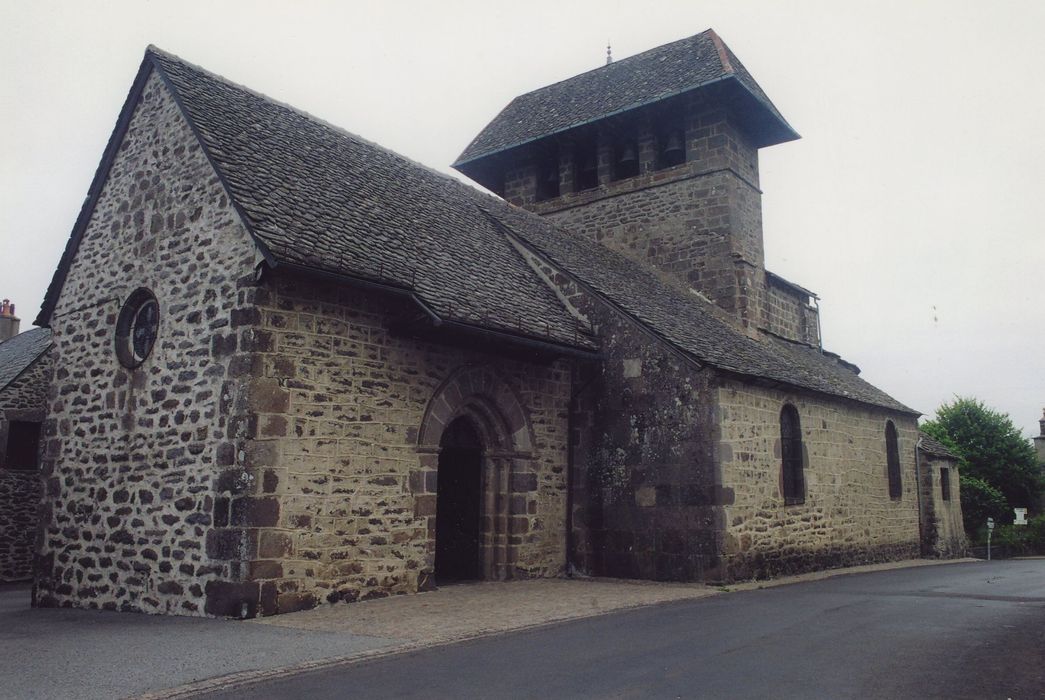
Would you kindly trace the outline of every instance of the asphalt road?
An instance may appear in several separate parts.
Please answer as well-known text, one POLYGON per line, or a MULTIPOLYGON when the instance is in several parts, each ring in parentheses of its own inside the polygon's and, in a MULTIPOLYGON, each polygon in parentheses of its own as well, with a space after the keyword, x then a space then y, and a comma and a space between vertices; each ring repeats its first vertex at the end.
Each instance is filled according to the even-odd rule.
POLYGON ((1045 698, 1045 559, 989 562, 897 570, 848 576, 646 608, 313 672, 206 696, 210 698, 470 698, 647 697, 774 698, 1045 698))
POLYGON ((393 644, 394 640, 357 635, 302 631, 236 621, 66 609, 29 609, 29 591, 26 587, 0 586, 0 700, 105 700, 132 696, 231 673, 283 666, 325 658, 337 658, 393 644))

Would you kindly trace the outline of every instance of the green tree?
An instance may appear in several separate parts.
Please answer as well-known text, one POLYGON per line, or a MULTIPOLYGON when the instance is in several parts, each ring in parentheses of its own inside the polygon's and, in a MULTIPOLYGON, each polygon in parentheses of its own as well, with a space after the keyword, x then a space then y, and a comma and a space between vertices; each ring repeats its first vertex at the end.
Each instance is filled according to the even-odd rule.
MULTIPOLYGON (((967 507, 965 479, 970 477, 981 480, 1003 494, 1008 507, 1023 507, 1036 508, 1044 486, 1041 478, 1035 452, 1029 440, 1024 438, 1007 415, 987 408, 980 400, 958 397, 951 403, 939 406, 934 419, 926 422, 922 427, 924 431, 943 443, 960 457, 959 469, 962 476, 962 506, 973 511, 982 505, 970 501, 967 507)), ((970 498, 975 490, 980 501, 987 497, 981 489, 970 487, 970 498)), ((983 506, 994 499, 987 498, 983 506)), ((1006 517, 1011 518, 1011 511, 1006 517)))
POLYGON ((999 525, 1013 520, 1014 515, 1002 493, 984 480, 974 477, 969 477, 962 474, 960 478, 960 489, 964 530, 972 537, 977 540, 981 539, 982 532, 986 527, 987 518, 992 516, 999 525))

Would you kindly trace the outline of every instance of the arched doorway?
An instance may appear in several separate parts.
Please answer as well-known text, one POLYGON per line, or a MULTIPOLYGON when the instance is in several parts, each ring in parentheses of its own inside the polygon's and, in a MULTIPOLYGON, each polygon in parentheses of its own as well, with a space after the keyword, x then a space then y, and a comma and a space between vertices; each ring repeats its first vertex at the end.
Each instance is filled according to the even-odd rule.
POLYGON ((538 482, 533 452, 534 437, 527 413, 515 391, 488 366, 465 366, 455 371, 436 389, 426 408, 417 436, 420 469, 411 475, 411 489, 415 497, 415 513, 426 520, 431 558, 418 577, 418 590, 427 590, 430 585, 465 580, 505 580, 517 576, 517 548, 529 531, 531 519, 538 514, 538 482))
POLYGON ((443 432, 438 460, 436 511, 435 578, 438 585, 480 578, 481 523, 483 446, 479 434, 470 418, 462 415, 452 421, 443 432))

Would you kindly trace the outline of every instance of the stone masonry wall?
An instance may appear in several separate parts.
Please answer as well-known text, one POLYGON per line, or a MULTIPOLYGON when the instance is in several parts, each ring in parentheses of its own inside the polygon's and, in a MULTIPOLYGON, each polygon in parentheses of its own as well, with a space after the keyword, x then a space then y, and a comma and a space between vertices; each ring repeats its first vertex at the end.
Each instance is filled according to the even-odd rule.
POLYGON ((50 417, 45 424, 44 474, 46 486, 34 604, 132 610, 191 615, 240 613, 221 608, 222 592, 242 576, 235 563, 208 556, 205 540, 214 523, 217 500, 233 486, 220 481, 218 467, 243 459, 243 376, 255 330, 241 325, 243 310, 252 304, 255 248, 182 114, 156 74, 149 78, 70 269, 52 318, 56 372, 50 395, 50 417), (114 326, 123 303, 137 287, 151 288, 160 306, 159 332, 153 352, 137 370, 124 369, 114 354, 114 326))
POLYGON ((39 357, 6 387, 0 393, 0 468, 8 467, 6 454, 7 438, 7 424, 12 421, 21 421, 42 422, 46 416, 48 387, 53 367, 53 352, 49 349, 39 357))
POLYGON ((578 487, 584 489, 575 526, 581 534, 578 563, 594 575, 661 580, 697 580, 714 575, 719 563, 717 546, 721 530, 721 493, 707 433, 712 422, 706 374, 643 333, 611 309, 592 306, 587 308, 602 334, 606 359, 602 366, 581 374, 580 398, 575 409, 575 465, 586 477, 578 480, 578 487))
POLYGON ((925 499, 924 508, 931 532, 926 553, 941 557, 954 557, 966 555, 968 547, 963 521, 960 496, 959 471, 957 461, 922 453, 922 476, 925 483, 925 499), (943 500, 941 468, 947 468, 950 485, 950 500, 943 500))
POLYGON ((742 384, 735 380, 724 380, 718 392, 718 449, 724 486, 733 488, 735 500, 726 506, 725 571, 729 579, 763 578, 795 572, 920 556, 915 451, 918 434, 915 418, 856 403, 742 384), (800 416, 804 453, 805 502, 785 507, 781 491, 780 413, 785 401, 794 404, 800 416), (889 497, 885 432, 887 419, 893 421, 898 432, 902 477, 902 497, 896 501, 889 497))
POLYGON ((685 108, 686 164, 654 171, 655 150, 650 146, 651 132, 644 132, 639 142, 642 159, 639 176, 611 182, 608 161, 611 156, 608 143, 600 146, 600 185, 593 189, 568 193, 543 202, 534 202, 534 162, 524 157, 518 168, 506 172, 506 199, 546 216, 571 232, 589 237, 675 276, 687 285, 699 290, 752 329, 762 324, 764 261, 757 151, 723 111, 693 99, 685 108))
POLYGON ((270 614, 310 607, 322 602, 348 601, 417 591, 430 585, 434 559, 435 471, 438 453, 419 449, 418 436, 428 407, 441 383, 462 367, 484 367, 508 386, 526 412, 533 432, 532 455, 514 461, 511 529, 513 576, 544 576, 562 573, 565 563, 567 416, 570 386, 569 366, 564 362, 536 363, 505 359, 503 351, 487 353, 406 337, 390 330, 395 321, 416 316, 416 309, 404 302, 332 284, 276 274, 259 293, 259 333, 264 339, 254 383, 267 387, 252 398, 256 413, 256 502, 265 515, 250 538, 250 576, 261 584, 261 613, 270 614))
POLYGON ((809 308, 808 297, 795 293, 791 293, 767 281, 763 306, 765 314, 765 329, 774 334, 798 342, 814 346, 819 345, 819 330, 817 326, 817 310, 809 308))
POLYGON ((721 504, 731 497, 722 488, 712 456, 713 393, 708 386, 708 371, 699 371, 692 362, 651 336, 629 318, 591 294, 544 259, 527 251, 527 260, 598 333, 605 361, 581 365, 576 373, 572 411, 574 468, 573 561, 578 568, 593 575, 661 580, 697 580, 718 577, 719 547, 723 526, 721 504))
POLYGON ((27 580, 31 578, 37 515, 40 497, 40 474, 36 471, 18 471, 0 468, 0 582, 27 580))
POLYGON ((53 364, 53 352, 47 351, 28 367, 0 393, 0 581, 26 580, 31 577, 37 519, 41 490, 39 470, 17 471, 22 465, 10 464, 6 454, 9 421, 42 422, 46 416, 47 390, 53 364))

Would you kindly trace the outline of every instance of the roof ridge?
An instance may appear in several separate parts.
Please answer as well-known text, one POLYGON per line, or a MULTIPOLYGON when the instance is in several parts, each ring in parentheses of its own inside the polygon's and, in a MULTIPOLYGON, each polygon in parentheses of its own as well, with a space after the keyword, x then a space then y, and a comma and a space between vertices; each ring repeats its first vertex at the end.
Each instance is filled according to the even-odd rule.
POLYGON ((731 63, 723 41, 712 29, 707 30, 712 42, 716 49, 722 67, 725 72, 735 75, 736 72, 731 63))
POLYGON ((570 81, 582 76, 609 69, 614 69, 618 66, 626 64, 649 54, 692 40, 710 33, 713 37, 716 36, 711 27, 695 34, 653 47, 619 60, 614 59, 611 63, 597 66, 552 83, 537 88, 517 96, 513 98, 512 102, 531 94, 543 91, 570 81))
POLYGON ((755 146, 761 147, 791 140, 799 137, 740 61, 713 29, 709 28, 702 32, 655 47, 607 65, 600 66, 524 93, 511 100, 467 145, 453 162, 453 167, 485 185, 493 186, 492 177, 483 164, 492 156, 600 121, 697 91, 714 91, 713 85, 721 83, 721 99, 739 98, 737 109, 743 112, 741 120, 750 128, 755 146))
MULTIPOLYGON (((279 107, 343 136, 380 151, 397 159, 408 163, 446 180, 474 191, 489 195, 470 182, 466 182, 411 158, 311 113, 237 82, 150 44, 146 51, 166 60, 173 61, 227 86, 245 92, 274 106, 279 107)), ((177 90, 177 84, 172 87, 177 90)), ((159 69, 164 70, 162 64, 159 69)))
MULTIPOLYGON (((580 77, 616 66, 623 65, 656 51, 709 34, 713 37, 718 37, 711 27, 696 34, 650 48, 619 60, 615 60, 610 63, 601 65, 545 85, 515 96, 494 116, 490 123, 494 122, 516 102, 530 95, 550 89, 580 77)), ((467 152, 483 135, 483 131, 479 131, 462 151, 462 154, 467 152)), ((454 161, 460 163, 460 156, 454 161)))

